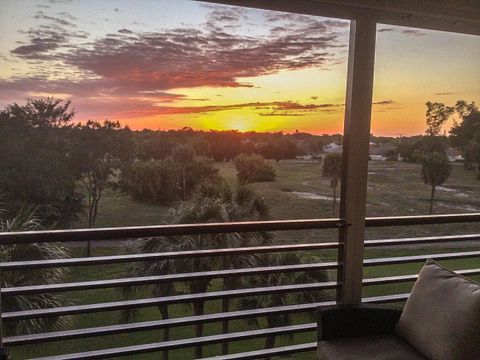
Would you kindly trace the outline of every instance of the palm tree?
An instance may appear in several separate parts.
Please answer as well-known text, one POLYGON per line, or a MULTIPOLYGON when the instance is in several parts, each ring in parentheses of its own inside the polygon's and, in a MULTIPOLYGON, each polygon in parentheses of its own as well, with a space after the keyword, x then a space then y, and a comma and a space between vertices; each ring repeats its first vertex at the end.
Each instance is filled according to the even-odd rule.
MULTIPOLYGON (((259 198, 249 189, 244 186, 239 186, 233 190, 224 183, 221 187, 203 186, 193 201, 181 203, 178 208, 172 210, 168 223, 174 224, 221 222, 233 221, 263 219, 268 216, 267 207, 263 199, 259 198)), ((135 253, 181 251, 248 246, 250 244, 262 245, 270 242, 270 237, 265 233, 256 233, 246 234, 233 233, 229 234, 206 234, 190 236, 168 237, 159 237, 137 240, 130 246, 129 251, 135 253)), ((244 256, 200 257, 139 263, 131 266, 127 269, 128 273, 134 273, 139 276, 148 276, 178 273, 211 271, 221 268, 225 269, 251 267, 256 265, 256 257, 252 255, 244 256)), ((211 279, 202 279, 185 283, 187 293, 206 293, 210 284, 211 279)), ((162 283, 150 285, 147 290, 155 296, 168 296, 176 293, 175 286, 162 283)), ((242 286, 240 278, 229 278, 223 280, 223 288, 227 290, 242 286)), ((192 303, 194 315, 204 315, 204 300, 199 300, 192 303)), ((195 324, 195 336, 200 338, 203 334, 203 323, 195 324)), ((199 358, 203 356, 202 346, 196 346, 195 351, 195 357, 199 358)), ((168 318, 168 307, 159 308, 163 318, 168 318)), ((229 311, 229 301, 225 299, 222 303, 222 311, 229 311)), ((229 332, 229 324, 226 320, 222 325, 224 332, 229 332)), ((164 341, 169 341, 168 329, 164 329, 164 341)), ((221 348, 224 353, 228 353, 228 345, 221 348)), ((163 360, 168 359, 168 353, 164 351, 163 360)), ((138 291, 138 289, 127 289, 127 294, 133 291, 138 291)))
MULTIPOLYGON (((0 261, 7 262, 30 260, 40 260, 61 259, 69 257, 67 250, 58 244, 50 243, 34 243, 31 244, 0 245, 0 261)), ((15 287, 64 282, 69 269, 63 268, 27 270, 18 270, 3 272, 0 280, 2 288, 9 287, 15 287)), ((4 311, 19 311, 64 306, 70 303, 63 295, 48 293, 40 294, 2 297, 1 306, 4 311)), ((36 333, 46 331, 63 329, 71 325, 71 317, 49 317, 17 321, 13 323, 7 322, 4 327, 5 334, 15 335, 36 333)), ((6 210, 0 210, 0 232, 21 231, 32 231, 42 229, 41 221, 36 215, 36 209, 25 205, 10 219, 6 210)))
MULTIPOLYGON (((183 265, 181 261, 168 260, 151 261, 139 262, 130 264, 125 271, 126 277, 129 274, 135 274, 141 276, 154 276, 164 274, 170 274, 182 272, 183 265)), ((174 238, 152 238, 146 238, 138 239, 127 246, 127 252, 140 254, 145 253, 149 253, 178 251, 178 241, 174 238)), ((154 297, 161 297, 172 296, 177 293, 174 284, 170 282, 154 284, 141 288, 133 286, 124 288, 123 293, 125 297, 130 298, 137 296, 140 290, 149 291, 154 297)), ((136 311, 132 310, 128 310, 121 313, 121 322, 126 322, 134 320, 136 311)), ((169 320, 169 310, 168 305, 160 304, 157 307, 163 319, 169 320)), ((170 341, 170 329, 166 326, 163 330, 163 341, 170 341)), ((168 351, 163 351, 163 359, 168 360, 169 355, 168 351)))
POLYGON ((333 204, 332 208, 333 216, 335 216, 336 212, 336 197, 337 187, 342 175, 342 155, 335 153, 330 153, 324 158, 322 166, 322 177, 330 179, 330 185, 333 191, 333 204))
MULTIPOLYGON (((323 301, 334 298, 331 291, 306 291, 291 295, 284 293, 253 297, 243 298, 239 303, 239 307, 244 310, 255 308, 262 308, 283 306, 289 303, 289 300, 295 304, 309 303, 323 301)), ((328 272, 324 271, 306 271, 297 273, 274 273, 262 276, 249 277, 248 287, 272 287, 285 285, 310 283, 317 282, 326 282, 329 278, 328 272)), ((291 265, 303 263, 310 263, 319 262, 318 258, 314 256, 306 257, 301 257, 296 253, 289 253, 285 254, 273 254, 265 256, 263 266, 280 265, 291 265)), ((267 328, 282 326, 286 326, 292 323, 292 318, 290 314, 286 313, 282 314, 274 314, 266 316, 267 328)), ((264 349, 273 348, 275 345, 276 335, 266 335, 264 349)), ((259 325, 257 319, 246 319, 247 326, 258 329, 259 325)), ((270 360, 270 357, 265 358, 270 360)))
MULTIPOLYGON (((226 212, 223 221, 237 222, 238 221, 256 221, 269 219, 269 210, 267 205, 263 198, 258 197, 251 188, 239 183, 236 188, 232 190, 225 186, 220 190, 219 195, 225 207, 226 212)), ((272 238, 270 234, 266 233, 241 233, 225 234, 218 244, 218 247, 240 247, 259 246, 271 244, 272 238)), ((252 267, 257 266, 260 260, 259 256, 253 255, 222 256, 222 269, 228 269, 252 267)), ((223 279, 223 290, 231 290, 243 287, 245 279, 242 277, 228 277, 223 279)), ((222 301, 222 312, 230 312, 230 299, 225 298, 222 301)), ((229 333, 229 321, 225 319, 222 323, 222 333, 229 333)), ((227 341, 222 344, 222 354, 229 354, 229 345, 227 341)))

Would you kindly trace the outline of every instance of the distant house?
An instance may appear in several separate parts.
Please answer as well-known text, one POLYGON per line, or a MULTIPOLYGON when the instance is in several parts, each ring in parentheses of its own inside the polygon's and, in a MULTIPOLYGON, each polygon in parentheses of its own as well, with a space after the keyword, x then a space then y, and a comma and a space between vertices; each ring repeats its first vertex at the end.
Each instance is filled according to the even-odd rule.
POLYGON ((343 149, 343 146, 337 144, 333 142, 325 146, 324 151, 326 153, 342 153, 343 149))
POLYGON ((446 152, 449 159, 449 161, 453 162, 458 161, 463 161, 464 159, 460 150, 453 148, 449 147, 446 152))

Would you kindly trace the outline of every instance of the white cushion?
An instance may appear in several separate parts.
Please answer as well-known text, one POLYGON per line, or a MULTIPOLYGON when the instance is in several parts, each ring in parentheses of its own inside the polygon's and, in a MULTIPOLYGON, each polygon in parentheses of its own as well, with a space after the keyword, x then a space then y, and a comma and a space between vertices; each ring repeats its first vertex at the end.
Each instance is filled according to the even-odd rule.
POLYGON ((395 332, 427 358, 435 360, 480 360, 480 284, 475 282, 444 268, 432 260, 428 260, 422 269, 409 297, 399 321, 396 327, 395 332))

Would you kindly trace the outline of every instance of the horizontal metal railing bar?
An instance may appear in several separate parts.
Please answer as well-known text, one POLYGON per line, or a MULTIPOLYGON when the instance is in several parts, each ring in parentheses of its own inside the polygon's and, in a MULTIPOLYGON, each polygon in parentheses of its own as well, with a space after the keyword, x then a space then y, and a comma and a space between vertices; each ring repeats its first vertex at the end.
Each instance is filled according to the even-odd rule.
MULTIPOLYGON (((197 345, 204 345, 221 342, 241 340, 252 338, 265 336, 265 329, 257 330, 238 333, 225 334, 194 339, 188 339, 172 341, 168 343, 158 343, 102 350, 79 353, 38 358, 35 360, 57 360, 80 359, 101 359, 116 356, 124 356, 137 354, 157 351, 178 349, 180 347, 187 347, 185 344, 189 347, 197 345), (254 334, 250 333, 257 332, 254 334)), ((368 303, 385 303, 405 301, 408 297, 409 293, 381 296, 363 298, 361 302, 368 303)), ((316 329, 317 323, 310 323, 312 324, 294 325, 298 332, 305 331, 312 331, 316 329)), ((268 329, 268 334, 275 332, 276 335, 292 333, 291 327, 282 327, 279 334, 275 328, 268 329)), ((329 306, 333 302, 329 302, 324 304, 329 306)), ((318 305, 312 304, 312 309, 318 305)), ((311 350, 315 350, 315 347, 311 347, 311 350)))
POLYGON ((407 238, 385 239, 367 240, 363 243, 365 247, 369 247, 390 246, 395 245, 418 244, 432 243, 447 242, 459 242, 480 240, 480 234, 466 234, 462 235, 437 236, 429 237, 417 237, 407 238))
POLYGON ((267 358, 287 355, 313 351, 317 351, 317 341, 312 343, 306 343, 293 345, 253 351, 239 353, 205 358, 200 359, 202 360, 251 360, 263 358, 267 358))
POLYGON ((172 224, 166 225, 119 227, 86 229, 56 230, 15 232, 0 232, 0 244, 15 244, 49 242, 62 242, 95 241, 118 239, 124 239, 144 237, 165 236, 173 236, 222 233, 243 232, 274 231, 293 230, 338 228, 345 224, 340 218, 330 218, 326 219, 277 220, 273 221, 237 222, 213 223, 185 224, 172 224))
POLYGON ((168 260, 184 258, 220 256, 227 256, 243 254, 254 254, 280 252, 286 252, 331 249, 339 248, 338 242, 330 242, 328 243, 293 244, 234 248, 212 249, 186 251, 124 255, 120 255, 93 257, 87 257, 47 260, 37 260, 0 263, 0 270, 3 271, 25 269, 30 269, 56 267, 85 266, 92 265, 101 265, 119 263, 160 260, 168 260))
MULTIPOLYGON (((52 316, 83 313, 86 312, 115 310, 129 308, 157 305, 162 303, 166 304, 182 302, 188 302, 202 299, 205 300, 211 300, 228 297, 233 297, 257 295, 264 294, 269 292, 298 291, 304 291, 305 287, 320 286, 319 289, 323 286, 337 287, 337 283, 331 282, 326 285, 317 284, 293 285, 279 287, 257 288, 215 292, 200 294, 183 295, 160 298, 146 299, 97 304, 83 305, 59 308, 34 310, 15 312, 8 312, 3 314, 2 318, 7 319, 19 319, 46 316, 52 316)), ((464 258, 480 256, 480 251, 462 252, 442 254, 435 254, 374 259, 368 259, 364 261, 364 266, 374 266, 416 262, 423 261, 430 258, 439 260, 464 258)), ((332 268, 338 268, 338 262, 323 263, 323 269, 332 268)))
POLYGON ((480 222, 480 213, 463 213, 461 214, 453 214, 431 215, 405 216, 379 217, 369 217, 364 220, 367 227, 399 226, 416 225, 444 224, 453 223, 480 222))
MULTIPOLYGON (((392 276, 384 277, 368 278, 363 280, 363 286, 383 285, 387 284, 391 284, 405 282, 409 282, 417 280, 419 274, 414 274, 410 275, 406 275, 392 276)), ((465 276, 480 275, 480 268, 475 269, 455 270, 456 273, 465 276)))
MULTIPOLYGON (((234 320, 285 313, 297 313, 314 311, 316 307, 334 304, 334 301, 328 302, 290 305, 277 307, 209 314, 198 316, 193 316, 136 323, 122 324, 118 325, 62 331, 10 337, 4 338, 4 344, 8 346, 13 346, 38 343, 43 342, 64 340, 88 337, 111 335, 122 333, 158 329, 169 327, 194 325, 198 323, 217 322, 225 320, 234 320)), ((410 275, 404 275, 363 279, 363 286, 383 285, 388 284, 415 281, 418 277, 417 273, 410 275)), ((466 276, 480 275, 480 268, 475 269, 455 270, 456 273, 466 276)))
POLYGON ((249 318, 263 317, 269 315, 276 315, 288 313, 297 313, 312 312, 319 306, 333 305, 336 301, 327 301, 323 302, 289 305, 256 309, 225 312, 174 318, 170 319, 131 323, 78 329, 17 336, 6 337, 2 340, 5 346, 14 346, 64 340, 101 336, 113 335, 117 334, 150 330, 194 325, 200 323, 205 323, 218 322, 228 320, 237 320, 249 318))
POLYGON ((384 303, 401 302, 407 300, 410 294, 408 293, 403 293, 401 294, 397 294, 381 296, 376 296, 372 297, 362 298, 362 302, 365 303, 380 303, 378 304, 384 303))
MULTIPOLYGON (((142 261, 162 260, 195 257, 220 256, 247 254, 279 252, 334 249, 339 247, 339 242, 333 242, 329 243, 295 244, 236 248, 212 249, 189 251, 158 253, 126 255, 103 256, 99 257, 87 257, 64 259, 23 261, 0 263, 0 270, 6 271, 11 270, 57 267, 80 266, 96 265, 142 261)), ((365 240, 365 247, 373 247, 412 244, 433 243, 440 242, 467 241, 480 240, 480 234, 468 234, 460 235, 429 237, 367 240, 365 240)))
POLYGON ((232 333, 215 335, 164 342, 153 343, 92 351, 61 355, 38 358, 34 360, 59 360, 82 359, 103 359, 113 357, 126 356, 168 350, 172 350, 184 348, 188 348, 200 345, 207 345, 225 342, 239 341, 262 337, 269 335, 283 335, 311 331, 315 331, 317 327, 317 323, 309 323, 305 324, 246 331, 232 333))
MULTIPOLYGON (((390 303, 406 301, 410 295, 410 293, 404 293, 402 294, 394 294, 390 295, 374 296, 362 298, 362 302, 367 303, 375 303, 377 304, 390 303)), ((468 269, 466 270, 455 270, 456 274, 467 275, 476 275, 480 274, 480 269, 468 269)), ((414 276, 412 275, 406 275, 409 276, 414 276)), ((381 281, 381 278, 378 279, 381 281)))
MULTIPOLYGON (((345 226, 344 220, 337 218, 322 219, 280 220, 270 221, 238 222, 191 224, 179 224, 104 228, 86 229, 54 230, 19 232, 0 232, 0 244, 14 244, 48 242, 62 242, 95 241, 144 237, 223 233, 242 232, 272 231, 337 228, 345 226)), ((480 213, 465 213, 461 214, 428 215, 412 216, 380 217, 370 217, 365 219, 366 227, 393 226, 418 225, 475 222, 480 222, 480 213)))
POLYGON ((339 286, 335 280, 330 282, 313 283, 253 288, 221 291, 193 294, 141 299, 99 303, 51 308, 8 312, 4 312, 1 318, 4 320, 21 320, 34 318, 81 314, 108 311, 112 311, 153 306, 163 304, 168 305, 180 303, 186 303, 198 301, 207 301, 228 298, 254 296, 302 291, 313 291, 331 289, 335 289, 339 286))
POLYGON ((464 252, 442 253, 438 254, 416 255, 410 256, 392 257, 384 258, 368 259, 364 260, 364 266, 376 266, 397 264, 418 262, 425 261, 429 259, 440 260, 459 259, 463 258, 480 257, 480 251, 470 251, 468 252, 464 252))
POLYGON ((266 274, 308 271, 314 271, 330 269, 338 267, 336 263, 310 263, 303 264, 276 266, 246 268, 199 272, 142 277, 130 278, 123 278, 103 280, 78 282, 29 286, 4 288, 0 290, 3 297, 5 295, 14 296, 32 294, 58 292, 99 289, 104 288, 134 286, 145 285, 166 282, 178 282, 240 276, 248 276, 266 274))
MULTIPOLYGON (((264 274, 323 270, 332 268, 331 264, 327 263, 312 263, 308 264, 277 266, 261 267, 202 272, 176 274, 131 278, 124 278, 104 280, 79 282, 42 285, 4 288, 0 290, 3 296, 13 296, 44 293, 99 289, 115 287, 136 286, 165 282, 175 282, 188 281, 200 279, 208 279, 229 277, 236 276, 247 276, 264 274)), ((404 275, 395 277, 383 277, 385 283, 401 282, 400 278, 405 278, 417 275, 404 275)), ((460 270, 456 272, 463 275, 477 275, 480 269, 472 269, 468 270, 460 270)), ((364 279, 364 285, 369 285, 380 280, 380 278, 364 279)))

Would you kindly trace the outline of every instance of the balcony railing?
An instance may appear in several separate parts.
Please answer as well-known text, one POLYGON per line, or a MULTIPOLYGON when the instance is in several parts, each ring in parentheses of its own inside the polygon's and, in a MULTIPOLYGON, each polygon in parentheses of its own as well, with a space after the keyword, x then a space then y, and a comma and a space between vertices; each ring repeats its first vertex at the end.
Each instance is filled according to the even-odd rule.
MULTIPOLYGON (((318 229, 343 229, 349 225, 340 219, 316 219, 312 220, 297 220, 209 224, 170 225, 138 227, 45 231, 13 233, 0 233, 0 244, 4 245, 49 242, 82 242, 88 240, 102 241, 162 236, 171 236, 221 233, 318 229)), ((334 300, 317 303, 288 304, 280 306, 221 312, 159 320, 143 321, 121 324, 13 336, 1 337, 3 347, 12 349, 19 346, 105 336, 220 322, 224 321, 260 318, 273 315, 311 313, 320 305, 333 304, 334 300)), ((100 359, 188 348, 262 338, 266 336, 305 333, 312 333, 310 342, 306 343, 218 356, 214 359, 253 359, 311 351, 316 349, 314 333, 317 324, 306 321, 300 324, 210 335, 200 337, 126 346, 74 353, 69 353, 68 348, 64 349, 66 354, 46 357, 40 359, 100 359)), ((71 315, 78 315, 203 301, 230 299, 276 294, 340 289, 342 284, 335 280, 323 282, 247 288, 107 302, 18 311, 5 311, 1 313, 1 322, 71 315)), ((279 273, 327 270, 343 271, 340 261, 326 261, 318 263, 279 265, 187 273, 164 274, 156 276, 120 278, 53 284, 1 288, 1 297, 7 297, 46 293, 95 290, 164 283, 180 283, 189 281, 265 275, 279 273)), ((225 248, 190 251, 87 257, 49 260, 32 260, 0 263, 0 272, 61 267, 76 267, 174 259, 285 252, 327 251, 343 246, 338 242, 275 245, 237 248, 225 248)), ((366 218, 366 227, 402 226, 475 222, 480 222, 480 213, 470 214, 366 218)), ((480 251, 465 248, 454 252, 364 259, 363 267, 371 267, 422 262, 429 258, 440 260, 450 260, 480 257, 480 251)), ((419 244, 459 243, 480 241, 479 233, 463 235, 369 240, 364 241, 365 248, 387 248, 391 246, 406 246, 419 244)), ((416 278, 415 274, 363 278, 363 287, 413 282, 416 278)), ((401 302, 408 298, 408 293, 363 297, 364 302, 382 303, 401 302)), ((480 266, 474 268, 458 270, 461 275, 480 275, 480 266)))

